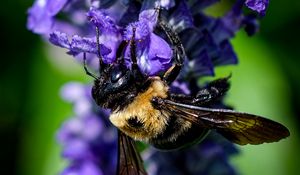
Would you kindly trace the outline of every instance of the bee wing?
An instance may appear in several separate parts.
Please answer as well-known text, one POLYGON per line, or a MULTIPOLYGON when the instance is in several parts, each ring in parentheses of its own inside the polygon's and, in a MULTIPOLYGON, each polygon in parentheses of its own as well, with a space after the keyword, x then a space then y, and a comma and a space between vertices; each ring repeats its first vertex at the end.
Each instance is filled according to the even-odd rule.
POLYGON ((255 115, 245 113, 237 112, 231 110, 221 109, 215 109, 207 108, 196 106, 183 104, 175 102, 165 99, 159 99, 160 108, 167 111, 175 116, 183 118, 188 121, 202 127, 215 130, 229 140, 240 145, 251 144, 259 144, 279 141, 281 139, 288 137, 290 134, 286 127, 274 121, 255 115))
POLYGON ((144 168, 142 159, 135 146, 135 141, 120 131, 118 131, 118 160, 117 175, 147 175, 147 174, 144 168))

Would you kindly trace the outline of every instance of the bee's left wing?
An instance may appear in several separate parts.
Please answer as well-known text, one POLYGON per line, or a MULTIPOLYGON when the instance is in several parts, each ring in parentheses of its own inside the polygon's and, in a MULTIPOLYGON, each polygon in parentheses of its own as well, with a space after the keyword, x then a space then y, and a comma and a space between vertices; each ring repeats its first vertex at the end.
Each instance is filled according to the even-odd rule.
POLYGON ((147 175, 147 174, 144 168, 142 159, 139 153, 136 149, 135 145, 135 141, 120 131, 118 131, 118 158, 117 175, 147 175))
POLYGON ((169 112, 172 116, 176 117, 180 117, 186 120, 203 128, 211 129, 215 130, 229 140, 233 142, 241 145, 250 144, 259 144, 264 143, 275 142, 280 140, 289 136, 289 132, 287 128, 279 123, 256 115, 245 113, 238 112, 230 110, 222 109, 214 109, 184 104, 183 104, 166 99, 158 98, 154 100, 158 105, 160 109, 169 112))

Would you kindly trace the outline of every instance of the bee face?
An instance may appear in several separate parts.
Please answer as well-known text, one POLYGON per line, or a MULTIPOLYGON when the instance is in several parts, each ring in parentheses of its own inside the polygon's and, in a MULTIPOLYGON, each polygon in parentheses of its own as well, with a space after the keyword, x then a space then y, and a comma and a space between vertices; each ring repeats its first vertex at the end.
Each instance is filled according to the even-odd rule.
POLYGON ((92 96, 95 100, 98 105, 105 108, 110 108, 114 105, 116 100, 118 100, 124 96, 124 89, 129 87, 129 85, 131 82, 131 71, 122 64, 118 65, 117 64, 113 64, 106 67, 98 79, 96 79, 94 85, 92 89, 92 96))

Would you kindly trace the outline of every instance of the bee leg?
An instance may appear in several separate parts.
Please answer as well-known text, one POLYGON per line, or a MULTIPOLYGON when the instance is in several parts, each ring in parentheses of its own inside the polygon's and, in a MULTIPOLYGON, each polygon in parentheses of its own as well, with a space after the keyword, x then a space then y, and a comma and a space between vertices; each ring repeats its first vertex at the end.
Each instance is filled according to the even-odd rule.
POLYGON ((196 95, 175 94, 170 94, 170 100, 181 103, 199 106, 200 105, 205 105, 209 103, 217 100, 223 96, 228 90, 230 86, 229 82, 228 81, 229 77, 225 77, 227 78, 221 78, 211 82, 205 87, 201 88, 196 95))
POLYGON ((223 96, 228 90, 230 86, 230 84, 228 81, 231 75, 230 76, 223 78, 218 79, 209 83, 206 87, 202 88, 196 95, 194 99, 192 101, 193 104, 197 104, 199 105, 204 104, 217 100, 223 96))
POLYGON ((163 76, 163 81, 164 81, 169 85, 176 79, 180 72, 182 65, 178 64, 175 64, 166 71, 163 76))
POLYGON ((165 21, 160 18, 160 7, 157 8, 158 16, 158 24, 160 28, 164 31, 168 38, 172 46, 173 53, 173 57, 175 64, 164 73, 163 79, 167 84, 171 84, 177 77, 179 74, 185 58, 186 57, 185 53, 184 48, 177 33, 170 27, 168 25, 165 21))
POLYGON ((136 49, 136 45, 135 36, 136 29, 133 25, 132 27, 132 31, 133 31, 132 37, 130 41, 130 56, 132 63, 132 67, 133 75, 137 81, 138 82, 143 80, 144 79, 144 75, 143 74, 140 70, 137 63, 136 49))
POLYGON ((191 103, 194 98, 195 97, 189 96, 191 95, 179 94, 170 94, 170 100, 181 103, 190 104, 191 104, 191 103))

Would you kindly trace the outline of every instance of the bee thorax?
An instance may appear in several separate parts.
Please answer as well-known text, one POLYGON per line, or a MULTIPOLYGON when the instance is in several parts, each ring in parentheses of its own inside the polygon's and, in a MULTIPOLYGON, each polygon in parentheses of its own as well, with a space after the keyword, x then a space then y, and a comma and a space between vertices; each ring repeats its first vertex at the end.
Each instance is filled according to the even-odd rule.
POLYGON ((152 81, 150 85, 147 90, 138 94, 130 104, 121 110, 117 110, 113 111, 110 117, 110 121, 118 128, 126 134, 131 137, 137 140, 147 141, 150 139, 154 138, 158 135, 162 133, 165 129, 169 119, 169 114, 161 111, 154 108, 151 101, 154 97, 167 98, 168 88, 159 78, 154 77, 149 81, 152 81))

